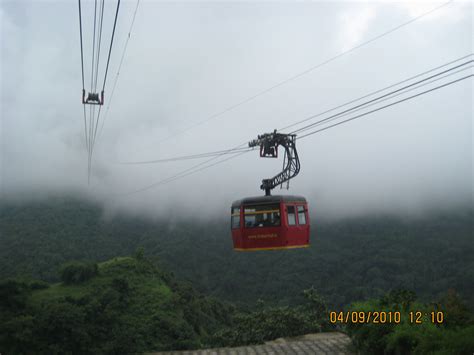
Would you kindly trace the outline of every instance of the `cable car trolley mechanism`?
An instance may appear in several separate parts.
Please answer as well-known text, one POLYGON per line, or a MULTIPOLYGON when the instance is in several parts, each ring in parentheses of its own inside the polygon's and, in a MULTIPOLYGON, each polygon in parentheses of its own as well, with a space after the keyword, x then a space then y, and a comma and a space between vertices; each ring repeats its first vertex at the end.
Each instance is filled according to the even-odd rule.
POLYGON ((82 102, 83 104, 100 105, 102 106, 104 103, 104 91, 102 90, 99 98, 99 93, 91 93, 89 92, 86 99, 86 92, 84 88, 82 91, 82 102))
POLYGON ((310 230, 307 200, 303 196, 280 195, 271 195, 271 190, 279 185, 283 187, 284 182, 289 188, 289 180, 295 177, 299 172, 300 164, 295 144, 297 135, 274 132, 261 135, 249 143, 249 147, 260 147, 260 157, 267 158, 278 158, 278 147, 281 146, 285 149, 283 163, 283 169, 280 173, 269 179, 263 179, 260 188, 265 191, 265 196, 244 198, 233 202, 231 209, 231 227, 234 250, 239 251, 248 251, 282 249, 290 249, 308 247, 310 230))

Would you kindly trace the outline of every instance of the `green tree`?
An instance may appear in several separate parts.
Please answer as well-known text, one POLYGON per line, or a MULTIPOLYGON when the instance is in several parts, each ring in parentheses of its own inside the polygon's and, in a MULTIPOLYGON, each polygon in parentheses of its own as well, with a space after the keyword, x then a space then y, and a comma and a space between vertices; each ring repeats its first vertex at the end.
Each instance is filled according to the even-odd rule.
POLYGON ((98 274, 98 268, 97 263, 87 262, 82 262, 74 261, 64 264, 60 269, 60 276, 62 281, 66 284, 77 284, 82 283, 92 278, 98 274))
POLYGON ((144 258, 144 253, 145 251, 143 247, 138 247, 135 252, 134 254, 134 258, 138 260, 143 260, 144 258))

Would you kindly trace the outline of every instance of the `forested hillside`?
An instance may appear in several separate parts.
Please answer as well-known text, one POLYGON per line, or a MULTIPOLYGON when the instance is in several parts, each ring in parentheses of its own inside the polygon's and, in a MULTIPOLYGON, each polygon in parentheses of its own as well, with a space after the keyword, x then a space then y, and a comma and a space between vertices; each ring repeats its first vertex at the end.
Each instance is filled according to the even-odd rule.
POLYGON ((329 311, 327 305, 314 288, 303 290, 304 303, 296 306, 271 306, 260 300, 253 311, 243 311, 230 304, 217 301, 195 291, 191 286, 178 281, 152 264, 143 256, 143 249, 138 249, 133 257, 119 257, 98 264, 91 262, 68 262, 59 269, 61 283, 50 284, 40 280, 10 279, 0 281, 0 350, 14 354, 99 354, 140 353, 152 350, 172 350, 238 346, 257 344, 283 337, 289 337, 338 329, 348 332, 352 338, 351 348, 366 354, 408 354, 412 353, 467 354, 474 348, 474 316, 452 290, 435 303, 424 304, 417 301, 415 293, 405 290, 392 290, 381 298, 351 304, 347 311, 359 317, 365 317, 375 310, 387 314, 398 314, 398 318, 388 321, 351 323, 334 314, 345 313, 329 311), (421 313, 418 319, 409 314, 421 313), (438 313, 436 320, 429 316, 438 313))
POLYGON ((51 281, 58 281, 58 267, 66 261, 75 260, 103 261, 119 255, 130 255, 139 247, 143 247, 146 255, 182 280, 189 280, 200 292, 245 306, 255 305, 259 298, 276 305, 297 304, 302 302, 301 290, 313 287, 334 307, 341 307, 353 301, 377 297, 394 288, 413 289, 424 302, 437 298, 454 288, 469 305, 474 305, 474 244, 472 240, 473 211, 469 209, 440 213, 408 220, 395 217, 373 217, 328 221, 313 216, 310 249, 272 252, 237 253, 232 250, 227 211, 212 221, 198 220, 186 216, 150 221, 146 219, 120 215, 107 219, 99 207, 72 199, 56 199, 50 201, 25 205, 3 204, 0 210, 0 277, 25 276, 51 281))
POLYGON ((117 258, 98 264, 77 262, 65 264, 61 270, 61 283, 51 285, 45 282, 12 280, 0 282, 0 348, 10 354, 90 354, 143 352, 149 350, 164 350, 198 348, 207 343, 214 332, 230 324, 233 311, 233 307, 208 298, 196 292, 193 288, 178 282, 148 262, 140 252, 134 257, 117 258))

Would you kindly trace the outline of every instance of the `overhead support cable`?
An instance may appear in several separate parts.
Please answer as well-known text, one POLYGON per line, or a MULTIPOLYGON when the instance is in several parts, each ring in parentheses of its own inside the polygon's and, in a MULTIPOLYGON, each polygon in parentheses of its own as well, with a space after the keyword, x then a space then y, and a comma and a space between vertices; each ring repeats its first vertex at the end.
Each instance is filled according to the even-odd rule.
POLYGON ((83 90, 85 89, 84 70, 83 50, 83 46, 82 27, 82 21, 81 4, 81 0, 78 0, 79 12, 79 23, 80 35, 80 39, 81 59, 81 64, 82 80, 83 90))
POLYGON ((85 105, 83 105, 83 110, 84 124, 85 142, 86 148, 88 153, 88 143, 87 126, 87 118, 85 105))
MULTIPOLYGON (((230 156, 225 159, 217 161, 211 164, 207 164, 221 156, 215 157, 199 164, 197 164, 172 176, 137 190, 132 191, 128 193, 119 196, 127 196, 145 191, 161 185, 169 183, 179 179, 209 168, 249 152, 250 151, 242 151, 230 156)), ((454 84, 473 77, 474 75, 472 74, 457 79, 424 91, 378 108, 361 114, 331 125, 308 133, 298 138, 301 139, 351 121, 371 114, 387 108, 429 93, 454 84)))
POLYGON ((105 72, 102 90, 103 92, 105 89, 105 88, 107 76, 109 65, 112 49, 114 38, 116 26, 119 10, 120 4, 120 0, 117 0, 117 4, 114 22, 111 39, 108 55, 107 63, 105 72))
POLYGON ((102 32, 103 22, 104 10, 105 0, 101 0, 101 4, 102 4, 99 15, 99 28, 98 43, 97 50, 96 63, 95 76, 94 87, 93 92, 97 92, 97 84, 99 68, 100 58, 101 41, 102 37, 102 32))
POLYGON ((92 60, 91 69, 92 67, 91 74, 91 92, 93 92, 94 76, 94 72, 95 72, 94 68, 95 58, 96 38, 96 26, 97 4, 97 0, 94 0, 95 4, 94 14, 94 18, 93 37, 92 56, 92 60))
MULTIPOLYGON (((93 32, 92 47, 91 68, 91 72, 90 93, 94 92, 93 88, 94 88, 95 59, 96 39, 97 12, 97 0, 94 0, 94 9, 93 32)), ((95 110, 91 105, 89 112, 88 139, 89 143, 88 148, 88 185, 90 182, 91 169, 92 149, 92 135, 93 119, 95 114, 95 110)))
POLYGON ((185 160, 198 159, 210 157, 219 156, 230 154, 233 154, 244 151, 250 151, 255 149, 246 147, 245 148, 229 149, 225 150, 209 152, 190 155, 186 155, 159 159, 143 161, 134 161, 118 162, 118 164, 125 165, 135 165, 152 164, 159 163, 180 161, 185 160))
MULTIPOLYGON (((330 116, 314 123, 310 124, 298 129, 291 132, 293 134, 298 133, 314 126, 330 120, 346 113, 365 106, 371 103, 376 102, 383 98, 388 97, 396 93, 430 80, 431 79, 452 71, 461 67, 465 66, 474 62, 474 60, 470 60, 440 72, 432 75, 428 77, 415 82, 375 98, 351 108, 345 110, 339 113, 330 116)), ((314 115, 309 117, 312 118, 317 117, 314 115)), ((303 120, 299 122, 307 121, 308 119, 303 120)))
MULTIPOLYGON (((113 28, 111 38, 108 55, 107 62, 102 89, 102 104, 104 103, 104 93, 106 84, 107 76, 110 60, 113 44, 116 26, 119 11, 120 5, 120 0, 118 0, 115 15, 113 28)), ((97 135, 98 127, 101 111, 101 109, 102 105, 101 105, 100 105, 94 127, 92 131, 92 137, 91 156, 92 154, 95 143, 97 135)))
POLYGON ((98 129, 97 130, 98 126, 99 120, 101 112, 101 110, 102 106, 99 106, 97 118, 95 125, 95 128, 93 134, 93 148, 95 145, 96 137, 98 129))
MULTIPOLYGON (((81 0, 78 0, 79 20, 80 43, 81 55, 81 67, 82 79, 82 83, 83 97, 84 95, 85 89, 84 68, 83 42, 82 29, 82 17, 81 4, 81 0)), ((89 151, 88 147, 89 145, 87 131, 87 121, 85 107, 83 104, 84 108, 84 121, 85 143, 87 151, 88 152, 89 151)))
POLYGON ((472 58, 474 54, 472 53, 461 57, 421 73, 410 77, 406 79, 369 93, 357 98, 336 106, 332 108, 306 118, 281 128, 277 131, 282 131, 297 125, 321 116, 361 100, 382 92, 400 85, 422 76, 428 74, 452 64, 458 62, 467 58, 472 58))
POLYGON ((196 173, 222 163, 231 159, 236 158, 246 153, 250 152, 250 150, 246 150, 248 151, 237 152, 229 157, 225 159, 221 160, 209 165, 204 165, 206 162, 198 164, 177 174, 137 190, 132 191, 124 194, 120 194, 122 197, 131 195, 149 190, 158 186, 166 184, 182 178, 196 173), (199 166, 201 168, 194 169, 199 166))
POLYGON ((110 109, 110 107, 115 91, 118 80, 121 70, 125 55, 131 35, 139 5, 141 0, 137 0, 137 1, 134 13, 127 37, 122 54, 121 58, 115 78, 113 86, 111 92, 109 97, 108 95, 108 102, 107 106, 101 126, 99 130, 98 136, 100 139, 102 132, 103 128, 110 109))
POLYGON ((420 88, 444 79, 473 68, 474 66, 471 65, 458 70, 452 73, 447 74, 442 76, 417 85, 413 87, 407 88, 402 91, 395 94, 393 93, 384 98, 358 108, 349 111, 344 113, 340 113, 330 118, 321 120, 310 125, 306 128, 299 130, 298 133, 306 131, 314 127, 322 125, 337 120, 341 118, 355 113, 366 109, 373 106, 378 105, 383 102, 387 101, 416 90, 420 88))
MULTIPOLYGON (((93 87, 91 92, 97 93, 97 86, 99 73, 100 55, 102 37, 104 10, 105 4, 105 0, 101 0, 99 12, 99 16, 97 18, 97 24, 98 30, 97 39, 97 43, 95 61, 95 70, 93 69, 93 87)), ((96 117, 96 110, 95 106, 91 106, 90 129, 90 144, 88 176, 88 181, 90 181, 90 176, 92 168, 92 158, 95 142, 95 131, 99 121, 100 113, 101 109, 101 105, 99 105, 99 109, 96 117)))
POLYGON ((306 134, 299 137, 300 140, 307 137, 326 130, 334 127, 351 121, 365 116, 381 110, 398 104, 412 99, 428 93, 448 86, 456 83, 470 78, 474 76, 473 74, 471 74, 460 78, 441 85, 435 87, 414 95, 408 97, 389 104, 383 106, 378 108, 364 113, 336 123, 331 125, 311 132, 306 134))
MULTIPOLYGON (((358 105, 354 106, 311 124, 290 132, 290 134, 300 133, 313 127, 348 115, 381 103, 412 91, 424 86, 443 79, 447 77, 471 68, 472 66, 464 67, 474 62, 472 59, 465 62, 400 88, 387 93, 358 105), (443 76, 441 75, 463 67, 459 71, 443 76), (437 78, 433 80, 430 79, 437 78)), ((400 84, 408 82, 454 63, 467 58, 472 58, 474 54, 468 54, 457 59, 405 79, 396 83, 370 93, 325 111, 309 117, 277 130, 280 132, 287 128, 292 127, 343 107, 400 85, 400 84)), ((238 148, 247 143, 246 142, 236 148, 212 152, 203 153, 151 160, 119 162, 119 164, 134 165, 151 164, 193 159, 200 159, 208 157, 218 157, 227 154, 231 154, 239 150, 246 150, 250 148, 238 148)))

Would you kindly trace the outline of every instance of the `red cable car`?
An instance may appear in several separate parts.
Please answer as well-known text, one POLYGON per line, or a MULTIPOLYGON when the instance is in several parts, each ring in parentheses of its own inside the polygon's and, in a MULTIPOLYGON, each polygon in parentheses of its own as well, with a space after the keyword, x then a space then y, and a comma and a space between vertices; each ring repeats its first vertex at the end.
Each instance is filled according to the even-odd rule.
POLYGON ((309 246, 310 227, 307 202, 305 198, 300 196, 281 195, 279 196, 263 196, 246 198, 233 202, 232 206, 231 225, 233 243, 235 251, 247 251, 303 248, 309 246))
POLYGON ((298 174, 300 169, 300 164, 295 145, 296 136, 292 134, 282 134, 275 131, 273 133, 265 134, 250 142, 249 147, 260 146, 260 157, 278 158, 278 146, 281 145, 285 148, 284 165, 283 171, 272 178, 262 180, 261 189, 265 191, 265 196, 244 198, 233 202, 231 209, 231 228, 234 250, 239 251, 246 251, 303 248, 309 246, 310 227, 307 201, 304 197, 287 195, 271 196, 271 190, 277 186, 287 182, 298 174))

